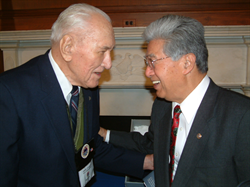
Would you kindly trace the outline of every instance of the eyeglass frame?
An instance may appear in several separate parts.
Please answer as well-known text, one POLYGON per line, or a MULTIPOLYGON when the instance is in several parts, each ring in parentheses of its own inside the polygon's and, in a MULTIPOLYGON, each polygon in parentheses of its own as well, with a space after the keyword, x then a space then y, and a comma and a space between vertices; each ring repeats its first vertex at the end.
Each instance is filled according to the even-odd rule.
POLYGON ((165 59, 170 57, 171 56, 162 57, 164 58, 154 59, 156 60, 149 59, 151 62, 148 61, 148 57, 146 55, 144 58, 144 63, 145 61, 146 66, 150 67, 152 69, 156 68, 155 67, 154 63, 157 61, 165 59))

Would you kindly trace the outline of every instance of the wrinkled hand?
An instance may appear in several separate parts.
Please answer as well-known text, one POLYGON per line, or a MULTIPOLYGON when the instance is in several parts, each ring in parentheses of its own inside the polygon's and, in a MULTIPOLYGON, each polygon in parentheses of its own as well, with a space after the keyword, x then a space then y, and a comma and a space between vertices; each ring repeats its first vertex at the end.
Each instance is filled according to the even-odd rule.
POLYGON ((102 138, 103 136, 103 141, 105 141, 107 132, 107 130, 101 127, 100 128, 100 129, 98 133, 102 138))
POLYGON ((143 169, 146 170, 154 170, 154 159, 153 154, 149 154, 151 155, 146 155, 145 160, 144 158, 144 162, 143 169))

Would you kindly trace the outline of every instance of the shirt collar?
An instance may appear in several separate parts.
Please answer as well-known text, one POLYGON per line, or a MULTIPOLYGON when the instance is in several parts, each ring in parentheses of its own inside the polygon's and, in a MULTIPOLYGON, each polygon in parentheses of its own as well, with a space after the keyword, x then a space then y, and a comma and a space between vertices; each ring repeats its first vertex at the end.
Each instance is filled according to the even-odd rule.
MULTIPOLYGON (((208 76, 206 75, 196 88, 191 92, 181 104, 179 104, 175 102, 172 103, 172 112, 176 105, 180 105, 180 107, 184 116, 188 123, 188 124, 191 123, 194 118, 199 107, 205 94, 210 82, 210 80, 208 76)), ((172 114, 173 116, 173 113, 172 114)))
POLYGON ((65 99, 69 105, 69 103, 71 94, 70 93, 72 89, 72 85, 71 84, 68 80, 64 74, 61 70, 57 63, 55 61, 52 55, 51 50, 50 51, 48 55, 53 69, 55 73, 60 86, 65 99))

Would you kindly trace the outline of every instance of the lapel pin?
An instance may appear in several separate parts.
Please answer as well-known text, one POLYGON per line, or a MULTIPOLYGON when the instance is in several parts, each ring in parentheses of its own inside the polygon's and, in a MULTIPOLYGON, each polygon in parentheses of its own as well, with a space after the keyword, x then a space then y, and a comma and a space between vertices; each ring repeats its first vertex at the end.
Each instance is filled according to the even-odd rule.
POLYGON ((197 139, 201 139, 202 137, 202 136, 199 132, 197 135, 197 139))
POLYGON ((91 97, 89 95, 89 100, 91 100, 91 97))

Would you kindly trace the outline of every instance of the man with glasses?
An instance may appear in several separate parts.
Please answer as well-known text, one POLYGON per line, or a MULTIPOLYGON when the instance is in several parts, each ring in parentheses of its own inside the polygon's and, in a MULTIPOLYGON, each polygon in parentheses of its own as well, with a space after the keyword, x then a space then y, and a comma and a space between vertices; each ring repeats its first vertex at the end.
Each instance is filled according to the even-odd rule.
MULTIPOLYGON (((120 146, 146 153, 154 153, 154 174, 156 186, 189 187, 203 186, 234 187, 243 181, 250 179, 250 98, 222 88, 218 86, 207 76, 208 66, 208 52, 205 41, 204 34, 204 29, 201 23, 191 18, 175 15, 166 15, 150 24, 143 33, 143 37, 148 43, 147 53, 145 57, 145 61, 147 66, 145 74, 150 78, 156 91, 157 97, 153 105, 149 130, 144 136, 136 132, 129 133, 110 131, 109 142, 117 146, 120 146)), ((104 128, 100 132, 105 139, 106 132, 104 128)))

